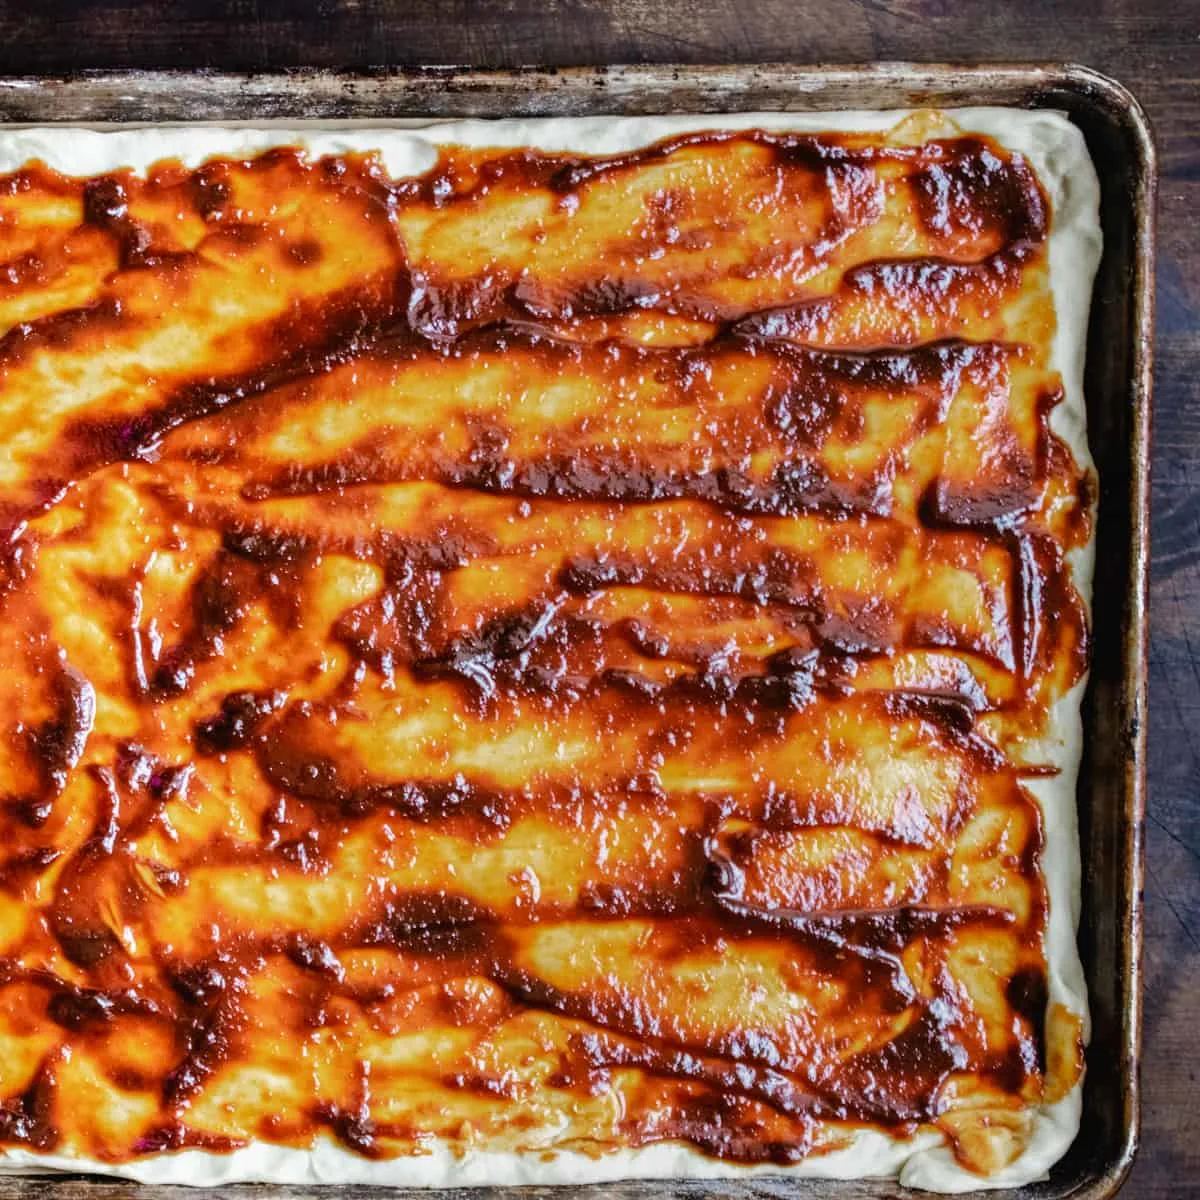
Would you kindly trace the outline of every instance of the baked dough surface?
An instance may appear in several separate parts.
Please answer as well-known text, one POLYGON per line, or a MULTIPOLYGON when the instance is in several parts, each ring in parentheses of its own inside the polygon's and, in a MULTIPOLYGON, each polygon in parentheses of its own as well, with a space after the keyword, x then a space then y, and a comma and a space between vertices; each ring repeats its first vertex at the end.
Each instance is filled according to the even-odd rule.
POLYGON ((1085 436, 1081 357, 1099 242, 1097 184, 1080 134, 1057 114, 989 111, 453 123, 422 128, 11 130, 0 133, 0 521, 0 606, 9 638, 0 648, 0 1131, 5 1169, 82 1168, 159 1182, 366 1182, 436 1186, 773 1173, 885 1177, 944 1191, 1018 1184, 1044 1175, 1076 1134, 1088 1015, 1075 938, 1080 890, 1075 794, 1091 571, 1094 482, 1085 436))

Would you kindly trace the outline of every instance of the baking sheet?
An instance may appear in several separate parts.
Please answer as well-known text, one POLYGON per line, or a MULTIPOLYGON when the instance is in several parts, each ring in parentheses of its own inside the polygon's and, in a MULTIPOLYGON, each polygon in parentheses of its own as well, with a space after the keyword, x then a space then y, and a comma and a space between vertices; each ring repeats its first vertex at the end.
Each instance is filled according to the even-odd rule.
MULTIPOLYGON (((0 79, 0 119, 7 123, 160 124, 167 122, 385 121, 463 116, 488 117, 987 105, 1058 108, 1082 127, 1101 180, 1105 255, 1098 277, 1089 331, 1086 382, 1090 438, 1101 480, 1091 678, 1084 707, 1085 753, 1079 788, 1083 866, 1083 915, 1080 937, 1094 1023, 1080 1137, 1047 1182, 1007 1193, 977 1193, 982 1197, 1106 1197, 1114 1194, 1132 1162, 1137 1136, 1145 684, 1150 390, 1155 156, 1145 116, 1120 85, 1082 67, 1024 66, 949 67, 878 64, 864 67, 801 68, 784 65, 693 68, 661 66, 479 72, 445 68, 351 74, 303 71, 250 77, 208 72, 98 73, 63 79, 0 79)), ((887 1181, 846 1182, 754 1179, 671 1184, 634 1182, 573 1189, 574 1200, 643 1200, 651 1195, 740 1200, 756 1197, 862 1197, 911 1195, 887 1181)), ((0 1199, 17 1196, 80 1200, 129 1190, 130 1184, 57 1176, 0 1180, 0 1199)), ((318 1188, 247 1186, 211 1189, 160 1188, 154 1193, 203 1200, 206 1196, 322 1197, 318 1188)), ((342 1188, 338 1195, 379 1196, 378 1189, 342 1188)), ((552 1189, 519 1189, 528 1197, 554 1194, 552 1189)))

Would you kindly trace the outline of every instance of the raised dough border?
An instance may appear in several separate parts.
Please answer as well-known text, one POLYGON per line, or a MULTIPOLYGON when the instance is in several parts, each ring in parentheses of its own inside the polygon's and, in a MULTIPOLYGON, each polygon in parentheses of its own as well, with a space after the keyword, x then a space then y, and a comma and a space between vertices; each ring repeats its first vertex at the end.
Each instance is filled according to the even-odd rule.
MULTIPOLYGON (((962 1167, 936 1132, 901 1141, 866 1129, 848 1146, 786 1167, 744 1167, 707 1157, 684 1143, 665 1143, 593 1157, 575 1152, 456 1152, 444 1142, 431 1142, 428 1154, 381 1160, 365 1159, 322 1137, 309 1151, 257 1143, 225 1155, 189 1149, 119 1165, 16 1150, 0 1152, 0 1173, 82 1170, 152 1183, 215 1186, 238 1182, 436 1187, 575 1184, 632 1179, 708 1178, 765 1175, 820 1178, 896 1177, 905 1186, 948 1192, 1016 1186, 1042 1178, 1079 1132, 1081 1083, 1059 1102, 1038 1108, 1028 1146, 1014 1162, 985 1180, 962 1167)), ((621 153, 688 130, 761 128, 794 131, 887 130, 914 110, 888 110, 645 117, 601 117, 445 122, 318 123, 97 128, 11 126, 0 130, 0 172, 9 172, 36 158, 67 175, 93 175, 125 167, 139 171, 166 157, 194 166, 215 155, 251 154, 276 145, 301 145, 313 156, 376 149, 392 176, 420 173, 433 165, 438 144, 538 146, 544 149, 599 154, 621 153)), ((1082 466, 1093 469, 1086 441, 1083 359, 1092 286, 1102 247, 1098 182, 1081 132, 1058 112, 966 107, 945 112, 961 130, 983 133, 1028 158, 1052 201, 1053 221, 1048 247, 1051 285, 1058 319, 1052 359, 1063 379, 1064 401, 1053 411, 1052 424, 1082 466)), ((1051 712, 1050 751, 1060 774, 1028 784, 1042 807, 1045 839, 1043 864, 1050 905, 1046 941, 1049 999, 1088 1020, 1086 988, 1076 943, 1081 891, 1076 788, 1081 746, 1082 681, 1051 712)), ((1095 540, 1070 559, 1077 589, 1090 601, 1095 540)))

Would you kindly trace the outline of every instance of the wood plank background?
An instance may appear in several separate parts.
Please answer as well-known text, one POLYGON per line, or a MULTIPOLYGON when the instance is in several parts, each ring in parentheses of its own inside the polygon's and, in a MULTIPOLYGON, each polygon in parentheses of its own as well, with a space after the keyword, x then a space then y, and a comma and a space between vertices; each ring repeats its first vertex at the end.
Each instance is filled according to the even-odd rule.
POLYGON ((497 66, 671 61, 685 63, 775 61, 830 63, 894 59, 921 61, 1078 61, 1112 74, 1139 95, 1157 129, 1161 160, 1150 722, 1143 1142, 1126 1197, 1200 1196, 1200 1098, 1194 1095, 1200 1046, 1200 188, 1200 0, 609 0, 409 0, 321 0, 308 6, 281 0, 128 0, 86 4, 44 0, 0 6, 0 73, 60 73, 88 68, 209 66, 245 70, 311 65, 352 67, 441 63, 497 66))

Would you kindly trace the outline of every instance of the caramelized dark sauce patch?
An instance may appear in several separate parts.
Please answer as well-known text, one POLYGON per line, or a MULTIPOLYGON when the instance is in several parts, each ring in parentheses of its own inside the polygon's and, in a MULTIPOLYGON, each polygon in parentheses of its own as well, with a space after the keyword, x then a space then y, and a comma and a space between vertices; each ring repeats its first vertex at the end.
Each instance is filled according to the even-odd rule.
POLYGON ((254 1140, 302 1146, 322 1132, 363 1156, 404 1154, 429 1136, 512 1151, 556 1136, 585 1152, 677 1138, 730 1161, 791 1163, 868 1124, 901 1136, 936 1123, 968 1167, 987 1171, 1021 1148, 1030 1105, 1065 1092, 1081 1069, 1071 1021, 1046 1009, 1041 817, 1024 781, 1042 769, 1049 710, 1084 670, 1087 623, 1064 556, 1088 541, 1089 483, 1048 422, 1062 391, 1046 360, 1055 322, 1046 267, 1047 203, 1028 165, 986 140, 748 134, 692 135, 612 159, 447 148, 427 176, 392 181, 370 157, 306 161, 294 152, 78 181, 32 165, 0 185, 2 436, 0 879, 0 1139, 110 1161, 188 1146, 227 1150, 254 1140))

